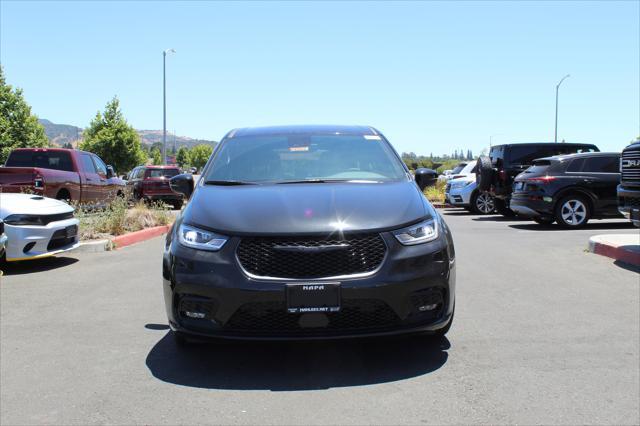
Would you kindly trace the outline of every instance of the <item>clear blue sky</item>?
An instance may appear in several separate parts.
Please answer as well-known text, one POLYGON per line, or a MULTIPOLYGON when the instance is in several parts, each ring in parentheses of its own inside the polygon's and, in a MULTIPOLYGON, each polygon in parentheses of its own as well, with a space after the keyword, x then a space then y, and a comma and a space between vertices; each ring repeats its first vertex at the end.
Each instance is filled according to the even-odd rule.
POLYGON ((382 130, 398 150, 427 154, 451 153, 455 148, 472 148, 476 153, 488 145, 491 134, 495 143, 518 141, 553 141, 555 85, 564 74, 571 73, 560 89, 559 138, 571 142, 592 142, 607 150, 619 150, 640 134, 639 2, 406 2, 295 3, 149 2, 1 2, 0 7, 0 58, 9 83, 22 88, 36 115, 56 122, 84 127, 114 94, 120 97, 124 112, 131 124, 140 129, 162 129, 162 49, 173 47, 178 51, 168 59, 168 129, 181 135, 218 140, 231 128, 256 125, 312 123, 369 124, 382 130))

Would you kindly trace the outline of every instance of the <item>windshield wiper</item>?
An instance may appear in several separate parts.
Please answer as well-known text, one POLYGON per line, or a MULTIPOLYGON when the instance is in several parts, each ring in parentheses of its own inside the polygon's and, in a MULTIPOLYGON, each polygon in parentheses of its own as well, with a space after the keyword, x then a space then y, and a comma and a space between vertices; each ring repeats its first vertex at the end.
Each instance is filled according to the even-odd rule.
POLYGON ((312 183, 318 183, 335 182, 339 180, 334 180, 314 179, 307 179, 305 180, 290 180, 278 182, 276 183, 281 184, 293 184, 312 183))
POLYGON ((252 185, 255 183, 249 182, 240 181, 232 180, 208 180, 203 183, 206 185, 228 186, 245 185, 252 185))

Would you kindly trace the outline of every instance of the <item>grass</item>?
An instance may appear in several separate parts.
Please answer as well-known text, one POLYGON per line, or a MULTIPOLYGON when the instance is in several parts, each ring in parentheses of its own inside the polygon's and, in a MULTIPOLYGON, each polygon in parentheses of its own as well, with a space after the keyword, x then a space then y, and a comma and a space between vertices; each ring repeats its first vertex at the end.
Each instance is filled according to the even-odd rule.
POLYGON ((143 202, 139 202, 130 207, 128 201, 123 198, 118 198, 112 202, 109 206, 103 210, 93 210, 76 206, 76 216, 80 222, 80 240, 103 239, 151 227, 165 225, 171 223, 172 217, 167 208, 160 204, 146 204, 143 202))
POLYGON ((435 185, 426 187, 423 192, 427 199, 431 202, 444 203, 445 199, 445 192, 446 182, 438 180, 435 185))

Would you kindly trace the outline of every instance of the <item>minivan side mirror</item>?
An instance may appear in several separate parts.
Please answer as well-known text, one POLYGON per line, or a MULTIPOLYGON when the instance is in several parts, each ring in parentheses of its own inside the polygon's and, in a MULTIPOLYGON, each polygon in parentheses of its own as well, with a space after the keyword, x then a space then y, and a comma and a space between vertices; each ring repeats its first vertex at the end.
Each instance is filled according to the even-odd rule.
POLYGON ((423 190, 428 186, 432 186, 436 183, 438 175, 436 171, 431 169, 425 168, 418 168, 415 172, 415 180, 420 189, 423 190))
POLYGON ((113 167, 111 165, 107 165, 107 171, 106 175, 107 179, 113 178, 115 176, 115 172, 113 167))
POLYGON ((190 198, 193 192, 194 188, 194 182, 192 174, 180 174, 175 176, 170 179, 170 186, 173 191, 178 193, 183 194, 186 199, 190 198))

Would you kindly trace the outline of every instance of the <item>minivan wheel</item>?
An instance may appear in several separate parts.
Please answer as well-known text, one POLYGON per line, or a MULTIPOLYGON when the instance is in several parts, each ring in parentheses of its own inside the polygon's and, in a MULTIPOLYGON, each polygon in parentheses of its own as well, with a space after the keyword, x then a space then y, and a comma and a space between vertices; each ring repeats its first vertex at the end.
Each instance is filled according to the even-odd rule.
POLYGON ((584 197, 576 195, 571 195, 561 199, 556 205, 555 214, 557 223, 561 226, 567 228, 579 228, 585 226, 591 215, 589 204, 584 197))
POLYGON ((533 217, 532 220, 538 224, 543 225, 549 225, 553 224, 554 221, 555 223, 555 218, 551 217, 545 217, 540 216, 536 217, 533 217))
POLYGON ((494 198, 490 194, 486 192, 475 192, 472 197, 470 206, 472 211, 477 214, 485 215, 490 214, 494 212, 495 208, 494 198))

